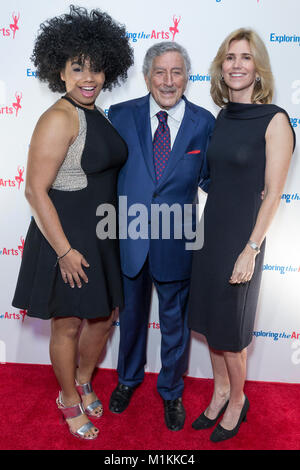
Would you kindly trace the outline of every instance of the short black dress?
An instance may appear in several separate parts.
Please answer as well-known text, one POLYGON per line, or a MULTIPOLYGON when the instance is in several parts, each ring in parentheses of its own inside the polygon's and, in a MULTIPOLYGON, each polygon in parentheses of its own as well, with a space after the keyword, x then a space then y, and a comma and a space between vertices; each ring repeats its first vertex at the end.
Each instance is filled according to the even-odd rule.
POLYGON ((253 230, 262 201, 261 193, 264 188, 265 165, 266 161, 265 148, 265 134, 269 123, 276 113, 285 111, 277 106, 269 104, 250 104, 230 103, 219 114, 207 155, 211 178, 206 205, 204 211, 204 244, 202 249, 194 252, 189 303, 189 328, 206 336, 209 346, 214 349, 237 352, 248 346, 252 339, 261 278, 265 246, 265 240, 262 244, 260 253, 256 256, 254 273, 250 282, 231 285, 229 281, 237 258, 246 245, 253 230))
POLYGON ((63 97, 77 107, 79 122, 79 134, 69 149, 64 161, 48 194, 56 209, 65 234, 72 247, 80 252, 89 263, 90 268, 84 268, 88 278, 88 283, 82 282, 82 288, 72 287, 63 281, 59 266, 55 266, 57 255, 40 231, 33 218, 30 224, 25 242, 22 261, 13 302, 14 307, 27 309, 29 316, 47 319, 54 317, 75 317, 91 319, 109 316, 113 308, 123 305, 123 297, 118 242, 117 238, 98 239, 96 232, 96 227, 101 218, 96 213, 98 206, 106 202, 117 208, 117 181, 119 170, 127 160, 127 146, 102 112, 97 108, 91 110, 77 105, 69 97, 63 97))

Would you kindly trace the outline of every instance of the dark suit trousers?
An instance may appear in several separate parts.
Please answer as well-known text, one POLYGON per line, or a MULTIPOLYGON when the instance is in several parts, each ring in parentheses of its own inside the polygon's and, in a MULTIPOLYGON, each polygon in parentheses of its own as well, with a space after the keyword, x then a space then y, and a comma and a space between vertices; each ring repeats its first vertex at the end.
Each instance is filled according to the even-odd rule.
POLYGON ((164 400, 172 400, 181 396, 183 391, 183 380, 182 375, 186 371, 188 363, 189 344, 190 332, 187 325, 187 309, 190 280, 167 282, 159 282, 151 276, 148 258, 140 273, 134 278, 123 277, 125 307, 120 313, 120 340, 118 364, 119 381, 123 384, 129 386, 135 386, 142 382, 144 377, 144 369, 146 362, 146 353, 150 305, 153 283, 156 287, 159 303, 159 315, 161 335, 161 368, 157 382, 157 389, 164 400))

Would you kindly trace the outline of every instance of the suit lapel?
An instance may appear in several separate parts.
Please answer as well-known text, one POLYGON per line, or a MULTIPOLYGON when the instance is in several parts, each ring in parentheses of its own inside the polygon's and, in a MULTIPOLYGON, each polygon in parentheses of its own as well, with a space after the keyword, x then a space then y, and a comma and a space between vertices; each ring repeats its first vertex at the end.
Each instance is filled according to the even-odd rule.
POLYGON ((166 168, 157 186, 157 190, 165 182, 185 152, 188 146, 188 144, 194 134, 194 128, 196 127, 197 123, 194 112, 191 109, 188 102, 185 97, 183 97, 186 104, 184 116, 181 125, 179 129, 174 143, 172 149, 168 163, 166 168))
POLYGON ((150 94, 145 97, 139 102, 136 106, 134 110, 134 116, 138 134, 143 156, 145 160, 146 165, 150 175, 154 182, 156 182, 155 176, 155 172, 153 160, 153 153, 152 136, 150 120, 149 101, 150 94))

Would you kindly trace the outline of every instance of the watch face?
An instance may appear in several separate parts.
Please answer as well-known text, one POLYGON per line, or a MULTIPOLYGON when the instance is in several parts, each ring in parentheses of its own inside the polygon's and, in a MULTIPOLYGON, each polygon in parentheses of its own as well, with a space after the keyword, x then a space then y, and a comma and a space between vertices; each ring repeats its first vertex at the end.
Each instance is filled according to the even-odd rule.
POLYGON ((251 248, 258 252, 260 251, 259 247, 254 242, 250 242, 247 244, 249 244, 251 248))

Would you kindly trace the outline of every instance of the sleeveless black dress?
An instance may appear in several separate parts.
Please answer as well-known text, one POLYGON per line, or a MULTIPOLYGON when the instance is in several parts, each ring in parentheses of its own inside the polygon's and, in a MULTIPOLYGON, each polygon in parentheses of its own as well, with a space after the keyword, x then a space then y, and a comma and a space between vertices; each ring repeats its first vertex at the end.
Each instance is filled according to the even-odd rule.
POLYGON ((261 193, 264 188, 265 162, 265 135, 268 125, 275 114, 284 110, 274 105, 229 103, 219 114, 207 154, 211 180, 204 212, 204 244, 202 249, 194 252, 193 259, 189 307, 189 328, 206 336, 209 346, 214 349, 237 352, 248 346, 252 339, 261 278, 265 246, 265 240, 262 244, 260 253, 256 257, 254 275, 249 283, 231 285, 229 281, 237 258, 246 245, 253 230, 261 203, 261 193))
POLYGON ((29 316, 47 319, 54 317, 67 317, 71 316, 90 319, 109 316, 113 308, 123 305, 123 298, 118 239, 98 239, 96 232, 96 227, 101 218, 96 215, 97 206, 106 202, 117 208, 117 181, 119 170, 127 160, 127 146, 102 112, 97 108, 91 110, 77 105, 69 97, 63 97, 76 106, 79 118, 79 134, 69 149, 64 161, 48 194, 56 209, 64 231, 71 246, 80 252, 89 263, 90 268, 84 268, 89 280, 87 284, 82 280, 82 288, 72 287, 63 281, 59 267, 56 263, 56 254, 32 219, 25 241, 23 256, 15 293, 12 304, 16 308, 27 309, 29 316))

